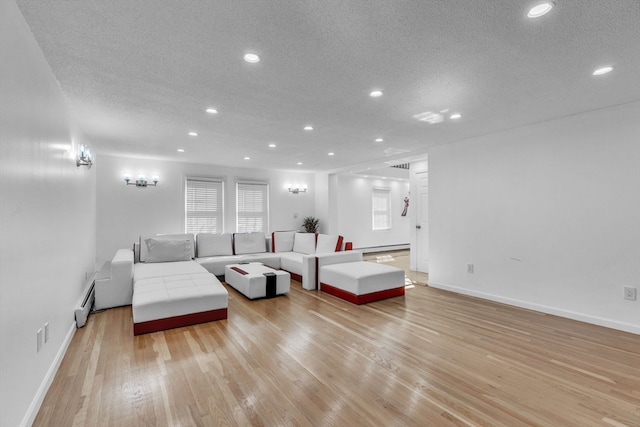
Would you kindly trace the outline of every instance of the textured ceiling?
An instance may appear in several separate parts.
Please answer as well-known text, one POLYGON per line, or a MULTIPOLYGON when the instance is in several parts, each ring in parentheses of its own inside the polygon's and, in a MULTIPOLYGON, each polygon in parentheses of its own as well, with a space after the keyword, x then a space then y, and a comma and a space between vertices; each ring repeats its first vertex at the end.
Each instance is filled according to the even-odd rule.
POLYGON ((81 128, 96 154, 119 154, 231 166, 312 171, 345 171, 423 156, 429 147, 640 99, 640 3, 636 0, 558 0, 550 14, 532 21, 525 14, 536 1, 496 0, 401 1, 397 0, 339 1, 270 0, 194 1, 141 0, 131 1, 16 1, 70 103, 81 128), (417 121, 413 115, 446 109, 463 114, 462 119, 433 124, 417 121), (609 63, 616 69, 606 76, 593 77, 591 71, 609 63), (262 59, 257 65, 241 60, 246 51, 258 52, 262 59), (370 98, 370 90, 383 89, 383 97, 370 98), (205 107, 217 107, 218 115, 206 114, 205 107), (316 128, 310 132, 302 130, 307 123, 316 128), (197 131, 198 137, 187 136, 188 131, 197 131))

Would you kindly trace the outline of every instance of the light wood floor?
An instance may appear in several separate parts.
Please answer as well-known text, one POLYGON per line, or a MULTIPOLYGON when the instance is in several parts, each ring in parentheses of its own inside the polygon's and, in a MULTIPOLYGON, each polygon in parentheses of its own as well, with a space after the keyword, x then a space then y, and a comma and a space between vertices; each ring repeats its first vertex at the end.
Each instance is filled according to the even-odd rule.
POLYGON ((395 250, 397 251, 381 252, 367 253, 363 255, 363 260, 371 262, 382 263, 400 268, 405 270, 405 280, 406 284, 420 284, 424 285, 427 284, 429 274, 410 270, 410 250, 395 250))
POLYGON ((535 426, 640 426, 640 340, 639 336, 416 285, 408 288, 405 296, 357 306, 319 292, 303 290, 298 282, 292 282, 291 294, 273 299, 250 301, 230 288, 229 316, 226 320, 133 337, 130 307, 112 309, 90 316, 87 326, 77 331, 35 422, 37 426, 535 426))

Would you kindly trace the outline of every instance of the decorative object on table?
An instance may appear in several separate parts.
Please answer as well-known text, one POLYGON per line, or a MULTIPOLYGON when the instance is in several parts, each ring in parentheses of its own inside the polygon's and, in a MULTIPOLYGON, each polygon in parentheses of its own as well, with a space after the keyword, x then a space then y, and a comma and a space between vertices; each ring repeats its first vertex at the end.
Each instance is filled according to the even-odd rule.
POLYGON ((319 225, 319 219, 315 218, 316 217, 308 216, 310 217, 305 217, 303 220, 303 227, 307 233, 315 233, 318 231, 319 225))
POLYGON ((403 210, 401 214, 401 216, 406 216, 407 214, 408 209, 409 205, 409 198, 407 195, 404 199, 404 201, 405 205, 403 210))

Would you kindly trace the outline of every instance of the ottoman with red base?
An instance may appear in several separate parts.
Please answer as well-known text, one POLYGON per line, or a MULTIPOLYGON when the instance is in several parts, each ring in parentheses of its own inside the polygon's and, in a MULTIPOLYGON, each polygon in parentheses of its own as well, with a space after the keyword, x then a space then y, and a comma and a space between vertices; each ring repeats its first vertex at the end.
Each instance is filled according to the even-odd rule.
POLYGON ((394 267, 382 264, 361 261, 327 265, 320 268, 319 274, 320 290, 356 304, 363 304, 392 297, 404 295, 405 289, 405 283, 404 270, 394 267))

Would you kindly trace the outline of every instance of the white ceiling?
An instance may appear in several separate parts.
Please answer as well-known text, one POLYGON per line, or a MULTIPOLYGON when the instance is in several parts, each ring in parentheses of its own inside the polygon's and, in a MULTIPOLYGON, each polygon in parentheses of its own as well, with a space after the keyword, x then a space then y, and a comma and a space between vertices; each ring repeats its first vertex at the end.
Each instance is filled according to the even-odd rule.
POLYGON ((369 0, 365 1, 255 0, 180 1, 158 0, 114 1, 16 1, 70 103, 85 136, 97 154, 117 154, 231 166, 309 171, 345 171, 423 156, 429 147, 640 99, 640 2, 636 0, 556 0, 556 6, 548 15, 531 21, 525 14, 537 1, 501 0, 369 0), (418 113, 446 110, 461 113, 463 118, 430 125, 412 118, 418 113), (599 65, 615 65, 613 73, 598 77, 590 75, 599 65), (263 58, 258 64, 245 63, 241 57, 250 50, 263 58), (383 97, 370 98, 370 90, 383 89, 383 97), (217 107, 218 115, 206 114, 205 107, 217 107), (302 130, 307 123, 314 126, 312 133, 302 130), (199 137, 186 135, 195 130, 199 137))

